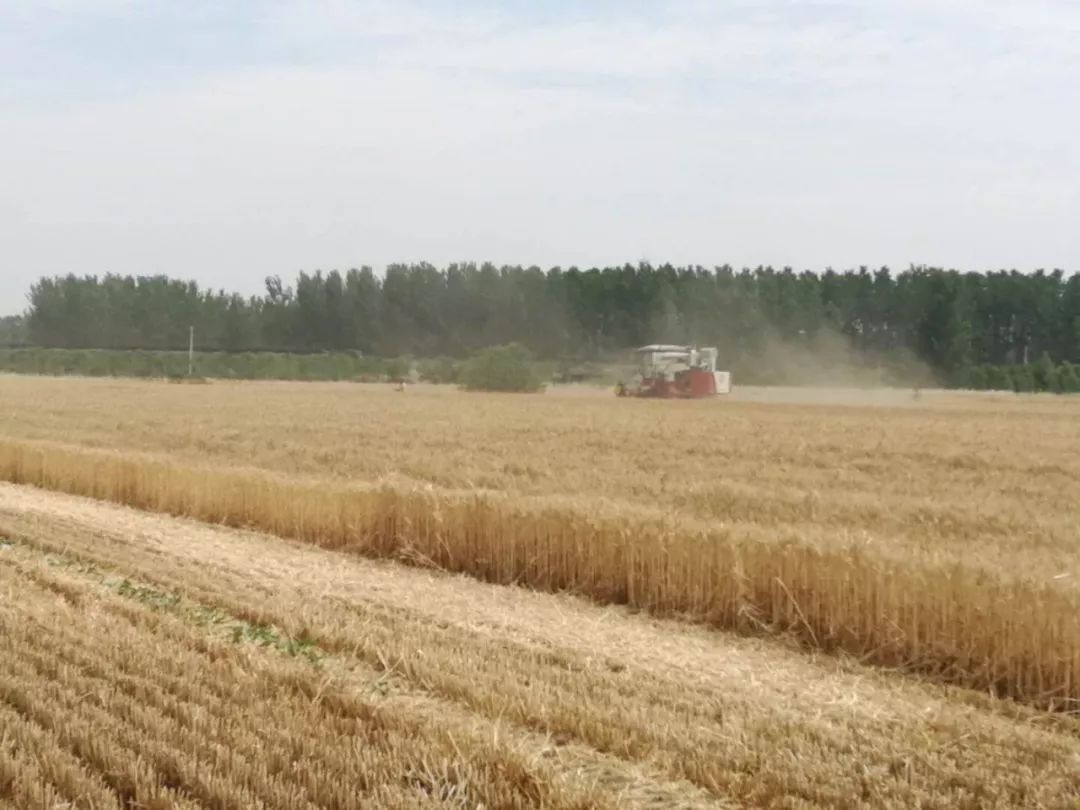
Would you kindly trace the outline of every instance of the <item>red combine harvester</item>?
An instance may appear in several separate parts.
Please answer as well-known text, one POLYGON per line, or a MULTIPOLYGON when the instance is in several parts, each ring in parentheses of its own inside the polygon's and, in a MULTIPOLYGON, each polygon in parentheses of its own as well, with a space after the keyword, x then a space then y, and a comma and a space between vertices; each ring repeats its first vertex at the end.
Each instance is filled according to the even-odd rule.
POLYGON ((657 398, 704 398, 731 393, 731 376, 729 372, 716 370, 717 349, 658 344, 641 347, 637 352, 640 358, 641 370, 630 387, 620 382, 616 389, 618 396, 657 398))

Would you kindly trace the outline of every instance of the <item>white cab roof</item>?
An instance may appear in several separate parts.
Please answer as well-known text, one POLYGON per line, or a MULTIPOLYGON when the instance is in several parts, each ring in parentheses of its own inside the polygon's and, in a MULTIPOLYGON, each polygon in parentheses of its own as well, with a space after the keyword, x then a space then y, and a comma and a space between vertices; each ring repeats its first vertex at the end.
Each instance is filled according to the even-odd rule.
POLYGON ((691 348, 687 346, 672 345, 666 344, 653 344, 636 349, 636 351, 644 353, 645 352, 687 352, 691 350, 691 348))

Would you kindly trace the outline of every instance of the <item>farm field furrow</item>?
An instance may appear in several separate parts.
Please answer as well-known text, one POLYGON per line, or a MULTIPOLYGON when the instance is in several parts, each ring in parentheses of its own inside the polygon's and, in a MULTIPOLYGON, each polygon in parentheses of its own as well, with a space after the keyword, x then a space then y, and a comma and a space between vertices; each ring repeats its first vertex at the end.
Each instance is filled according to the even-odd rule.
POLYGON ((47 795, 94 807, 135 799, 149 806, 350 807, 377 800, 378 806, 720 807, 733 806, 820 807, 1069 807, 1080 801, 1080 720, 799 649, 776 640, 750 639, 590 602, 344 554, 280 538, 155 515, 62 494, 0 484, 0 712, 25 742, 0 747, 0 775, 19 772, 19 781, 0 779, 0 800, 47 795))

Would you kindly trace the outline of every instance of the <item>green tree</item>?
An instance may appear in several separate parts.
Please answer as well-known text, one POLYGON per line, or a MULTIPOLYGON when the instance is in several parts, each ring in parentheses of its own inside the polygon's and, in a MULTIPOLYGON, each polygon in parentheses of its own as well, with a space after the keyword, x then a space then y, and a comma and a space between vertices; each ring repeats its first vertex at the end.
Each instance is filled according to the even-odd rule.
POLYGON ((0 347, 6 347, 19 346, 23 344, 28 340, 26 319, 22 316, 10 316, 0 318, 0 347))
POLYGON ((460 371, 459 379, 465 389, 475 391, 532 392, 540 390, 543 384, 536 372, 530 353, 520 345, 514 343, 481 350, 464 364, 460 371))
POLYGON ((252 313, 242 297, 238 295, 232 295, 229 300, 225 310, 222 331, 222 348, 231 352, 237 352, 249 350, 253 347, 255 337, 252 325, 252 313))
POLYGON ((346 275, 344 292, 346 317, 348 325, 349 347, 368 353, 373 353, 380 339, 381 286, 371 267, 366 266, 360 269, 350 269, 346 275))
POLYGON ((190 325, 196 327, 200 349, 318 352, 358 350, 385 356, 464 357, 484 347, 516 342, 542 359, 594 360, 654 340, 717 345, 730 368, 753 365, 764 379, 784 380, 784 357, 798 356, 828 366, 837 358, 910 378, 918 364, 945 382, 970 385, 972 367, 1035 364, 1039 388, 1053 383, 1047 369, 1038 370, 1044 352, 1054 365, 1080 361, 1080 281, 1059 271, 968 273, 920 265, 895 274, 884 268, 816 273, 768 267, 746 268, 629 264, 607 267, 552 269, 461 263, 443 269, 420 263, 391 265, 382 279, 370 269, 301 273, 290 287, 277 276, 267 279, 264 295, 246 299, 165 276, 67 276, 42 279, 32 287, 25 335, 31 345, 56 348, 183 349, 190 325), (758 367, 768 356, 777 360, 772 368, 758 367))

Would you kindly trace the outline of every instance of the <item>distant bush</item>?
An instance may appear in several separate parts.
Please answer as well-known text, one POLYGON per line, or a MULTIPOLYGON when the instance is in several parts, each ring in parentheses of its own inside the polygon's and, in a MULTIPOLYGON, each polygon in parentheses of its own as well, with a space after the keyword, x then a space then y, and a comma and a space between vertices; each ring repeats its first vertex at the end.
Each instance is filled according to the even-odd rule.
POLYGON ((389 380, 406 380, 410 377, 412 369, 412 362, 407 358, 392 358, 384 361, 383 373, 389 380))
POLYGON ((989 369, 985 366, 974 366, 967 370, 966 374, 965 387, 975 390, 985 390, 989 387, 988 380, 989 369))
POLYGON ((460 374, 460 364, 452 358, 445 357, 419 361, 417 365, 417 369, 419 376, 422 381, 438 384, 452 384, 458 382, 460 374))
POLYGON ((1061 365, 1058 370, 1058 392, 1067 394, 1080 392, 1080 372, 1073 364, 1066 362, 1061 365))
MULTIPOLYGON (((380 358, 347 351, 312 353, 235 352, 204 352, 195 354, 194 376, 210 379, 376 382, 398 379, 416 379, 439 384, 457 384, 469 390, 512 391, 537 391, 545 382, 612 382, 633 373, 632 367, 619 366, 615 361, 590 361, 582 359, 538 360, 517 343, 482 350, 469 360, 441 357, 414 360, 408 357, 380 358)), ((809 353, 796 369, 763 362, 758 365, 734 364, 732 368, 743 385, 860 385, 943 386, 995 391, 1080 393, 1080 367, 1067 362, 1056 364, 1046 353, 1028 365, 976 365, 960 369, 942 380, 921 379, 916 368, 897 362, 873 368, 815 366, 809 353)), ((188 355, 181 351, 0 348, 0 372, 38 375, 178 379, 188 377, 188 355)))
POLYGON ((1027 393, 1035 391, 1035 376, 1030 365, 1017 365, 1008 367, 1008 371, 1012 384, 1013 391, 1017 393, 1027 393))
MULTIPOLYGON (((199 377, 224 379, 324 381, 366 379, 386 379, 389 361, 347 352, 308 354, 212 352, 195 354, 194 373, 199 377)), ((186 352, 151 351, 35 349, 0 349, 0 371, 22 374, 178 379, 188 377, 188 358, 186 352)))
POLYGON ((985 366, 985 389, 999 391, 1007 391, 1013 389, 1013 384, 1011 376, 1006 368, 1001 366, 985 366))
POLYGON ((1037 391, 1058 391, 1057 368, 1047 352, 1043 352, 1037 362, 1031 366, 1033 389, 1037 391))
POLYGON ((1044 392, 1063 394, 1080 393, 1080 370, 1075 366, 1067 362, 1056 365, 1045 353, 1037 363, 1026 365, 989 365, 975 366, 965 370, 963 376, 964 386, 976 390, 1005 391, 1011 390, 1017 393, 1044 392))
POLYGON ((531 354, 519 344, 508 344, 482 350, 465 362, 461 370, 459 381, 465 389, 476 391, 531 392, 541 390, 543 384, 533 364, 531 354))

